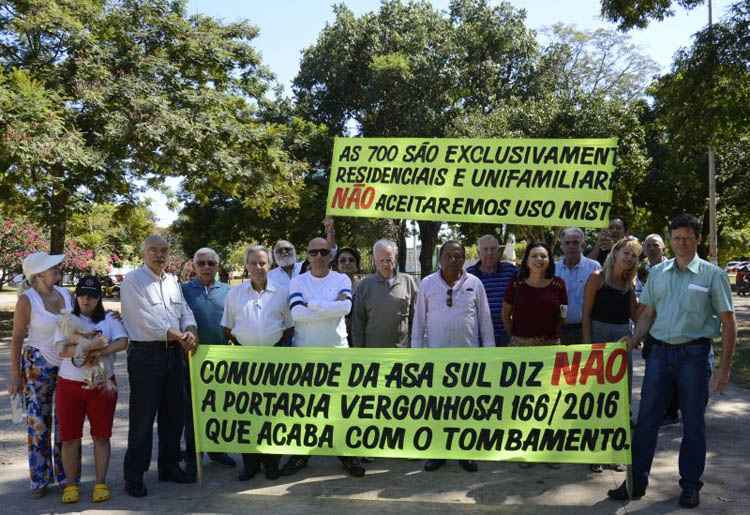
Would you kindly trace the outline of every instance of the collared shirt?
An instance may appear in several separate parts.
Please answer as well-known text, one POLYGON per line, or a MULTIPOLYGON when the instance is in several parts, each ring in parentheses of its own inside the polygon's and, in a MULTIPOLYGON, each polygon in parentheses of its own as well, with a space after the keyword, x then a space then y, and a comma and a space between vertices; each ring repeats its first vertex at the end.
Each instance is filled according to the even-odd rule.
POLYGON ((588 279, 593 272, 601 269, 601 265, 595 260, 582 256, 580 260, 575 266, 571 267, 566 266, 563 257, 555 263, 555 276, 560 278, 564 281, 566 289, 568 304, 565 324, 580 324, 582 321, 582 311, 584 298, 585 286, 588 279))
POLYGON ((266 288, 259 292, 252 287, 252 283, 249 281, 231 288, 227 297, 221 325, 231 330, 232 335, 243 345, 254 346, 273 346, 281 339, 284 330, 292 326, 291 318, 287 302, 289 292, 286 288, 267 282, 266 288))
POLYGON ((281 266, 277 267, 268 272, 267 279, 268 281, 284 288, 289 288, 291 280, 300 274, 303 262, 297 262, 293 265, 291 278, 281 266))
POLYGON ((221 325, 221 321, 224 310, 225 301, 230 288, 226 283, 215 281, 208 287, 203 285, 198 279, 194 279, 181 285, 183 295, 192 311, 197 323, 198 338, 199 344, 225 344, 226 342, 221 325))
MULTIPOLYGON (((642 282, 637 276, 636 280, 635 293, 637 298, 641 298, 640 297, 645 286, 645 282, 642 282)), ((643 268, 646 272, 650 272, 651 269, 659 264, 660 264, 667 260, 666 256, 662 256, 660 262, 654 265, 651 265, 648 258, 643 266, 643 268)))
POLYGON ((494 272, 486 273, 481 271, 481 261, 467 268, 466 271, 478 277, 481 281, 485 289, 491 313, 496 344, 507 343, 508 336, 504 329, 502 322, 502 310, 503 298, 508 287, 513 281, 517 274, 518 268, 510 262, 498 262, 494 272))
POLYGON ((366 276, 355 289, 352 312, 352 346, 357 347, 378 348, 409 347, 414 309, 418 288, 414 279, 407 274, 397 273, 390 279, 386 279, 381 275, 377 273, 366 276))
POLYGON ((495 347, 495 341, 490 309, 482 282, 474 275, 464 272, 452 288, 447 284, 439 271, 423 278, 417 298, 411 341, 412 347, 476 347, 480 346, 495 347), (448 290, 452 290, 450 306, 448 304, 448 290))
POLYGON ((168 329, 183 331, 188 327, 196 325, 195 318, 183 296, 178 280, 174 275, 165 273, 160 277, 153 273, 148 267, 144 265, 128 273, 125 277, 121 286, 121 305, 123 322, 131 341, 166 341, 168 329))
POLYGON ((674 258, 657 265, 651 269, 640 302, 656 309, 656 317, 649 333, 655 338, 673 344, 678 344, 701 338, 712 338, 720 335, 720 314, 733 311, 730 286, 726 273, 718 267, 702 259, 696 254, 685 270, 680 270, 674 258))
POLYGON ((345 317, 351 310, 351 281, 347 275, 330 270, 325 277, 320 278, 314 276, 309 272, 294 277, 290 284, 288 300, 295 331, 293 346, 298 347, 348 347, 347 333, 345 321, 345 317), (340 294, 347 298, 343 300, 337 300, 340 294))

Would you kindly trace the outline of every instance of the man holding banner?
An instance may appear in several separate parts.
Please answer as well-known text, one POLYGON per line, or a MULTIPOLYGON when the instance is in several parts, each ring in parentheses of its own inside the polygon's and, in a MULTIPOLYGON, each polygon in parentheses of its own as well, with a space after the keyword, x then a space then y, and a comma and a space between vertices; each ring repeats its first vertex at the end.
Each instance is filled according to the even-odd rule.
MULTIPOLYGON (((679 498, 679 505, 690 509, 698 506, 706 455, 705 409, 709 393, 708 361, 712 338, 722 335, 722 357, 720 367, 714 374, 712 382, 714 391, 722 392, 729 382, 731 361, 736 341, 736 327, 731 297, 731 291, 726 274, 718 267, 698 257, 697 249, 700 242, 701 224, 694 216, 683 213, 670 222, 670 236, 675 257, 652 268, 640 301, 645 307, 640 316, 635 334, 630 340, 631 349, 646 339, 651 348, 647 361, 637 422, 633 436, 633 480, 632 499, 644 496, 657 443, 658 432, 675 383, 683 416, 683 434, 679 457, 680 484, 682 492, 679 498)), ((613 500, 627 500, 629 496, 624 482, 620 487, 607 493, 613 500)))
MULTIPOLYGON (((443 244, 439 251, 440 270, 427 276, 422 282, 417 298, 412 336, 412 347, 444 348, 449 347, 495 347, 494 331, 488 302, 482 282, 475 276, 464 271, 465 249, 458 241, 450 240, 443 244)), ((425 471, 434 471, 446 464, 444 459, 428 459, 424 467, 425 471)), ((459 460, 460 467, 469 472, 476 472, 479 468, 474 460, 459 460)))
MULTIPOLYGON (((310 266, 308 271, 293 278, 290 284, 288 302, 294 324, 294 347, 324 347, 347 348, 348 344, 345 317, 351 310, 352 304, 351 280, 344 274, 329 270, 329 264, 332 258, 329 242, 322 238, 314 238, 308 245, 307 253, 310 266)), ((284 476, 293 474, 307 466, 309 456, 291 456, 279 473, 284 476)), ((365 471, 358 458, 340 457, 343 467, 354 477, 364 477, 365 471)))

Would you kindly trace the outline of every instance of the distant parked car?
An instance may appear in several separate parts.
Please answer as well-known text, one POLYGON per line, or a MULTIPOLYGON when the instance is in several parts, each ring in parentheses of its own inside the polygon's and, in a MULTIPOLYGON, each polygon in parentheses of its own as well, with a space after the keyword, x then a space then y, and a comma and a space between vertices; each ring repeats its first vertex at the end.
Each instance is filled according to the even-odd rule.
POLYGON ((750 262, 746 262, 738 267, 736 271, 735 284, 738 295, 743 296, 750 296, 750 262))
POLYGON ((104 297, 115 298, 119 298, 120 294, 120 286, 121 278, 118 282, 117 276, 105 276, 101 278, 101 280, 103 293, 104 297))

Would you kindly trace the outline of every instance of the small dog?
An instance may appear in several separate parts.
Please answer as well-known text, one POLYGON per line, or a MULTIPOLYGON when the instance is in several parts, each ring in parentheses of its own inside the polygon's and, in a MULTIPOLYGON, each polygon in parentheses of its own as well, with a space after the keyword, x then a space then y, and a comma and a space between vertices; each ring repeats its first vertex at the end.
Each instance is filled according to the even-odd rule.
POLYGON ((88 354, 92 351, 101 349, 107 346, 106 338, 97 331, 88 331, 83 321, 69 310, 63 309, 58 324, 65 339, 57 344, 57 349, 60 354, 70 345, 75 345, 75 353, 71 359, 74 365, 83 368, 86 384, 83 389, 92 389, 102 386, 111 390, 116 388, 110 379, 112 372, 100 356, 90 359, 88 354))

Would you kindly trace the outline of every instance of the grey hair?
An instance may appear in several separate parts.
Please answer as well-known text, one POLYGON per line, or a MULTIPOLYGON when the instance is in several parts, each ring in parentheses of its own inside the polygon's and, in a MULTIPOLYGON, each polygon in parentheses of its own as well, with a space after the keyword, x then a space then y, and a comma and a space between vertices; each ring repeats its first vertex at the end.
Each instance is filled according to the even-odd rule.
POLYGON ((572 226, 561 230, 560 235, 560 239, 564 238, 568 233, 573 232, 579 234, 582 240, 585 240, 585 233, 582 229, 578 227, 572 226))
POLYGON ((659 234, 653 233, 654 234, 649 234, 644 240, 644 244, 650 240, 654 240, 658 242, 659 243, 661 248, 663 249, 665 248, 665 244, 663 239, 659 234))
POLYGON ((398 248, 397 244, 393 241, 389 239, 379 239, 374 243, 373 248, 373 256, 377 251, 379 249, 389 249, 393 251, 397 256, 398 252, 398 248))
POLYGON ((478 238, 477 243, 478 247, 484 241, 490 240, 491 239, 495 241, 498 245, 499 247, 499 241, 494 235, 490 234, 486 234, 478 238))
POLYGON ((141 246, 141 252, 145 252, 147 247, 152 244, 166 244, 169 248, 170 244, 166 239, 159 235, 154 234, 145 238, 141 246))
POLYGON ((199 249, 194 253, 193 258, 193 262, 196 263, 198 256, 204 254, 208 254, 218 263, 220 262, 220 258, 217 252, 208 247, 204 247, 199 249))
POLYGON ((251 245, 246 248, 244 255, 244 263, 247 264, 250 255, 259 252, 264 252, 270 261, 271 255, 269 251, 266 246, 260 245, 251 245))

